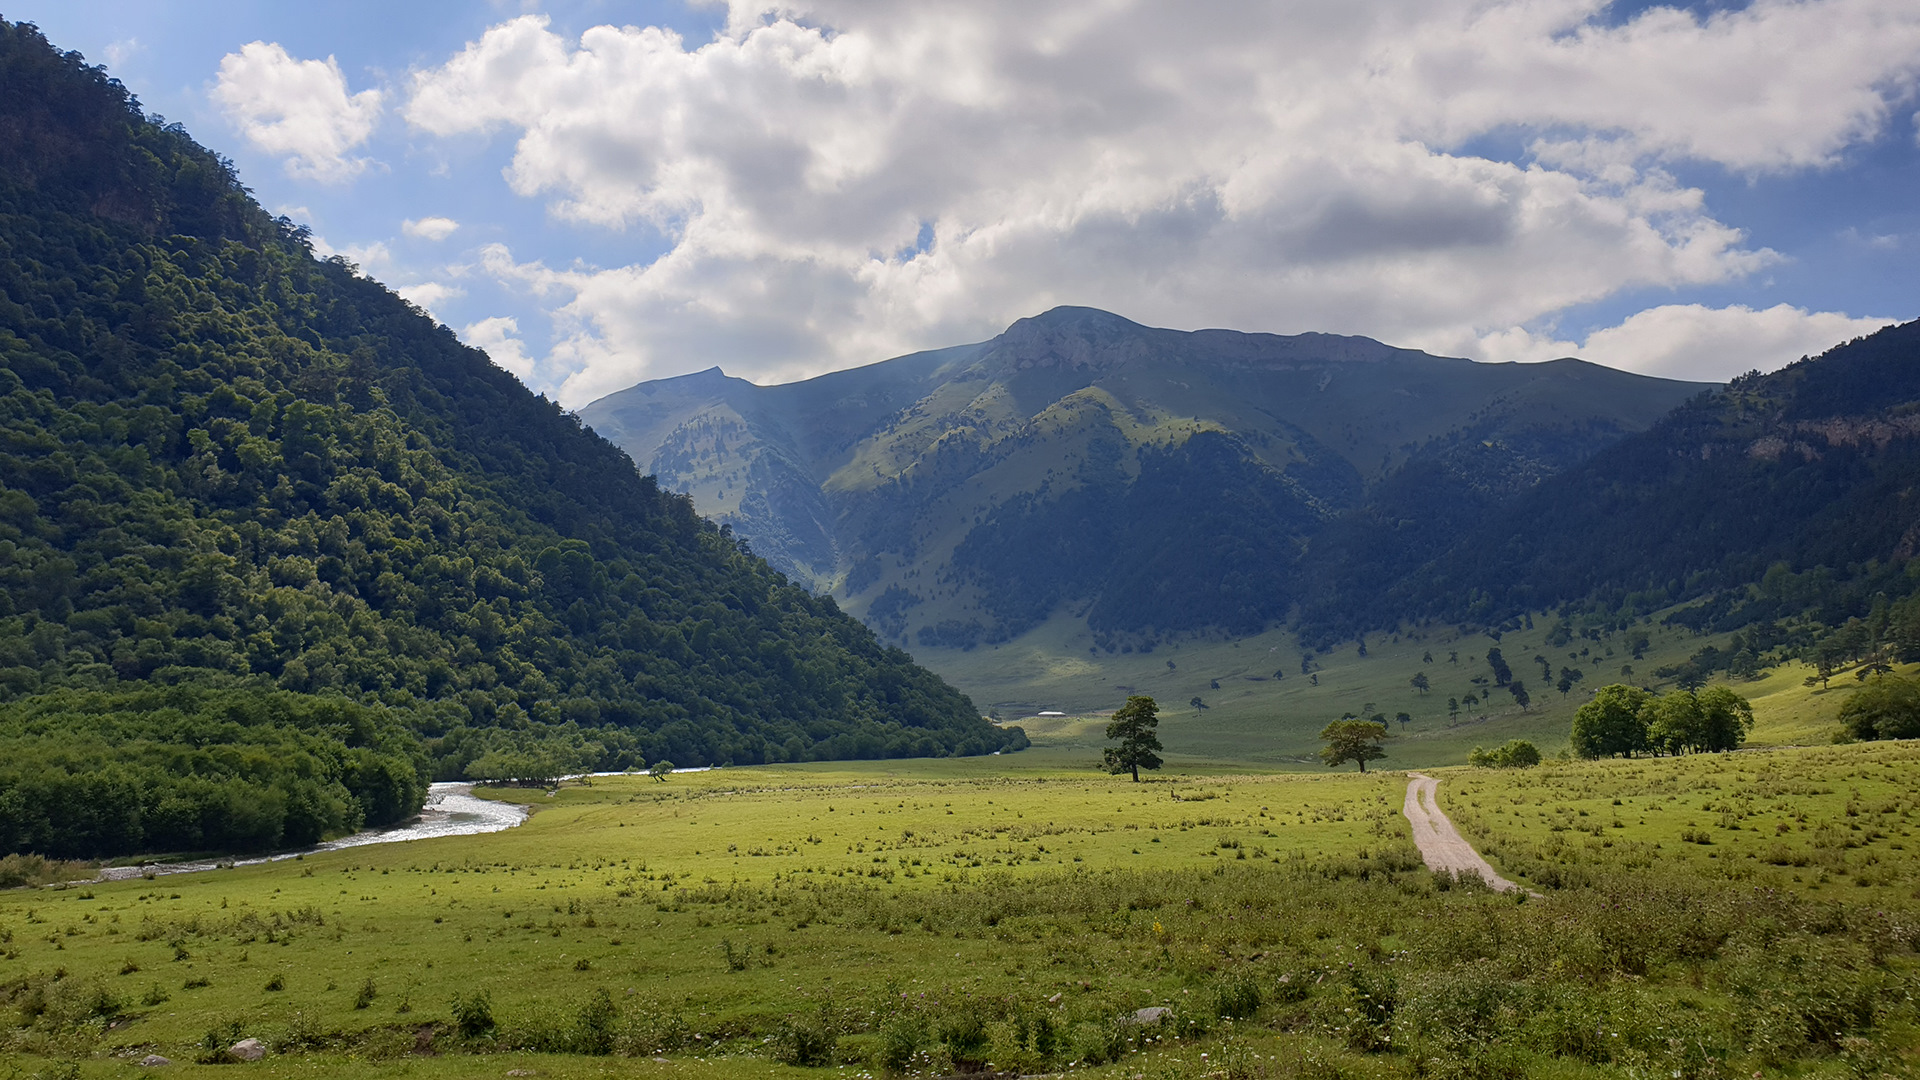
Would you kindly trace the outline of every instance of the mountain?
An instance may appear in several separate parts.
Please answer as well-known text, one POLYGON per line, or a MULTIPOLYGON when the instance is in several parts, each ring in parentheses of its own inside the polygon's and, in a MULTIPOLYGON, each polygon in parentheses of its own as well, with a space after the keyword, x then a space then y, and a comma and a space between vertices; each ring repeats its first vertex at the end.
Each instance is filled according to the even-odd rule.
POLYGON ((1597 612, 1646 611, 1683 601, 1701 601, 1671 617, 1698 630, 1774 626, 1764 637, 1778 639, 1782 620, 1807 619, 1815 626, 1840 627, 1859 619, 1859 630, 1840 653, 1854 659, 1897 644, 1900 654, 1920 658, 1920 601, 1905 602, 1920 586, 1920 399, 1920 321, 1894 326, 1766 375, 1751 374, 1686 403, 1658 423, 1532 489, 1464 531, 1436 558, 1418 567, 1387 568, 1366 598, 1356 592, 1339 602, 1349 620, 1378 623, 1383 617, 1428 617, 1487 624, 1555 605, 1582 603, 1597 612))
POLYGON ((712 371, 642 384, 587 405, 580 418, 796 580, 836 596, 889 638, 923 645, 965 647, 1014 637, 1061 610, 1082 619, 1109 650, 1171 633, 1250 632, 1341 591, 1379 565, 1414 566, 1440 553, 1461 528, 1657 419, 1708 387, 1634 375, 1572 359, 1529 365, 1479 363, 1396 348, 1366 338, 1153 329, 1093 308, 1060 308, 1018 322, 988 342, 916 354, 788 385, 760 386, 712 371), (1426 528, 1380 528, 1380 522, 1426 522, 1426 528))
POLYGON ((0 831, 13 845, 100 855, 160 843, 261 844, 357 824, 393 800, 359 784, 354 747, 383 748, 381 761, 407 774, 548 776, 575 767, 985 752, 1024 744, 1023 735, 987 725, 964 697, 824 599, 788 583, 677 496, 637 473, 625 455, 344 260, 315 260, 305 230, 265 214, 220 157, 147 118, 120 85, 23 25, 0 23, 0 737, 11 753, 0 778, 0 831), (280 746, 318 753, 313 792, 266 766, 280 746), (231 738, 262 748, 259 756, 164 754, 174 736, 201 746, 231 738), (52 806, 65 818, 22 824, 52 806))

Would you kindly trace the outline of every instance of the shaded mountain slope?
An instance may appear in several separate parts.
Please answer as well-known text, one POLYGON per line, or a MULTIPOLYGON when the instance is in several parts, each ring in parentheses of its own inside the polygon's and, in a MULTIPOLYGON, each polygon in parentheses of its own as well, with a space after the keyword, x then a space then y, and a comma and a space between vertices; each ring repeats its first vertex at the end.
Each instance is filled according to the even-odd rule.
MULTIPOLYGON (((1617 604, 1638 591, 1655 605, 1760 583, 1775 563, 1795 572, 1827 567, 1835 580, 1893 575, 1920 549, 1920 322, 1891 327, 1767 375, 1751 375, 1690 401, 1648 431, 1620 442, 1505 506, 1463 534, 1445 554, 1382 591, 1360 617, 1407 613, 1496 622, 1524 610, 1595 597, 1617 604)), ((1789 613, 1781 607, 1747 612, 1748 621, 1789 613)), ((1829 623, 1855 613, 1842 608, 1823 615, 1829 623)))
POLYGON ((534 395, 426 316, 340 260, 316 261, 303 231, 262 212, 224 162, 177 129, 155 126, 118 84, 23 26, 0 24, 0 695, 7 699, 164 685, 356 700, 420 736, 438 774, 545 775, 576 766, 987 752, 1020 740, 983 722, 965 698, 824 599, 791 585, 553 403, 534 395))
POLYGON ((1061 308, 1018 322, 992 341, 908 356, 795 384, 761 387, 713 371, 640 385, 592 403, 580 415, 669 487, 686 492, 791 576, 842 598, 885 635, 929 645, 965 645, 1014 636, 1063 607, 1078 613, 1109 647, 1170 632, 1247 631, 1283 618, 1330 578, 1363 579, 1375 564, 1415 565, 1436 555, 1456 528, 1663 415, 1703 386, 1645 378, 1569 359, 1541 365, 1488 365, 1395 348, 1365 338, 1156 330, 1092 308, 1061 308), (1433 519, 1441 531, 1378 528, 1374 522, 1433 519))

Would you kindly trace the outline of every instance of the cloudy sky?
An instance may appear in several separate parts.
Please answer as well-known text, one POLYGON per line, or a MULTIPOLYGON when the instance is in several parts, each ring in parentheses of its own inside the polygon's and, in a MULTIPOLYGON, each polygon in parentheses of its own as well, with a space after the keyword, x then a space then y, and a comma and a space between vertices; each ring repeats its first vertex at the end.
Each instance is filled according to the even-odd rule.
POLYGON ((1583 357, 1648 374, 1717 379, 1777 366, 1920 310, 1920 7, 1911 0, 1760 0, 1672 7, 1593 0, 1201 0, 1036 4, 1028 0, 753 2, 240 3, 229 0, 16 0, 5 12, 109 67, 144 103, 234 160, 257 196, 481 346, 529 385, 575 407, 637 381, 718 366, 762 383, 991 336, 1011 321, 1061 303, 1098 306, 1156 326, 1351 333, 1485 361, 1583 357))

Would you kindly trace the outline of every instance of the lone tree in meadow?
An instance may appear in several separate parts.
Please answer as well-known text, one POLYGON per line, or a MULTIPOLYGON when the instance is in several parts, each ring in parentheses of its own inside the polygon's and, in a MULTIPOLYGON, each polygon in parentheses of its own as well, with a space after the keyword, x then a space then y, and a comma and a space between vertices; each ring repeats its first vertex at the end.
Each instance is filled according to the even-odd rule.
POLYGON ((1106 729, 1107 739, 1118 740, 1118 745, 1107 748, 1104 755, 1104 767, 1113 774, 1131 773, 1134 782, 1138 782, 1140 769, 1157 770, 1164 764, 1156 752, 1164 749, 1157 736, 1157 704, 1151 696, 1135 695, 1129 697, 1124 705, 1114 713, 1106 729))
POLYGON ((1388 729, 1385 723, 1344 719, 1328 724, 1319 735, 1327 744, 1321 751, 1322 761, 1329 767, 1337 767, 1349 761, 1357 763, 1362 774, 1366 771, 1366 762, 1385 757, 1386 753, 1380 744, 1388 737, 1388 729))
POLYGON ((657 781, 664 782, 675 770, 674 764, 670 761, 662 759, 653 763, 647 774, 657 781))

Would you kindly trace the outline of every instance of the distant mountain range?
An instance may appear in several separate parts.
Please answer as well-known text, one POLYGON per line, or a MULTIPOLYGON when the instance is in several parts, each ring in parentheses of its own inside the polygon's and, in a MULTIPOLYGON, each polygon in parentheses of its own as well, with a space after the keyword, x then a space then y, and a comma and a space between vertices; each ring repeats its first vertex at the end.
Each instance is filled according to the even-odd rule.
POLYGON ((1012 638, 1061 611, 1081 619, 1109 649, 1182 632, 1248 632, 1346 600, 1356 588, 1384 592, 1404 569, 1443 556, 1457 539, 1554 476, 1576 467, 1712 387, 1639 376, 1569 358, 1542 364, 1487 364, 1393 347, 1363 337, 1157 330, 1093 308, 1060 308, 1018 322, 990 341, 906 356, 793 384, 762 387, 712 371, 640 384, 583 408, 581 418, 795 580, 832 595, 893 641, 959 648, 1012 638))

